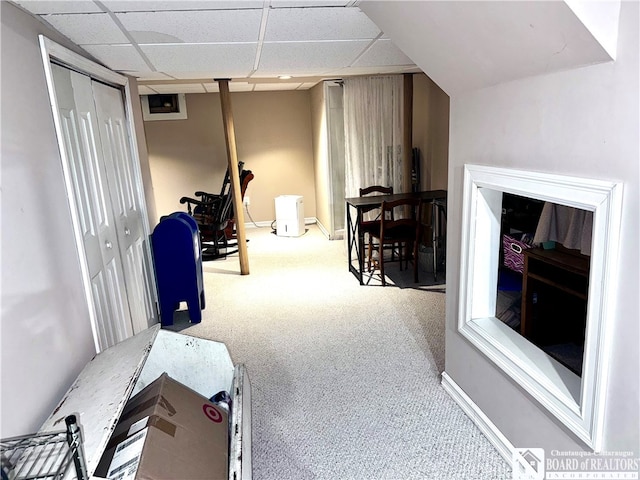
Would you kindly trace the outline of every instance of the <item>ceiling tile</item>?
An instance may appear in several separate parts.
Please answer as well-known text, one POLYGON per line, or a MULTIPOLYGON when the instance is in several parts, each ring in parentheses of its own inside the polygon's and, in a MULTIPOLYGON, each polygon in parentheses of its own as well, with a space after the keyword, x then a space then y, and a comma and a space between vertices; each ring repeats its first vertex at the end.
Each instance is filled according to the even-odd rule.
POLYGON ((409 72, 422 72, 419 68, 415 66, 402 67, 394 66, 376 66, 374 67, 348 67, 325 72, 325 77, 333 77, 338 78, 350 76, 362 75, 391 74, 409 72))
POLYGON ((271 0, 271 8, 288 8, 301 7, 305 8, 312 7, 344 7, 351 3, 354 0, 271 0))
POLYGON ((107 13, 95 13, 93 14, 51 15, 42 18, 48 22, 55 28, 74 42, 79 45, 100 44, 116 44, 131 43, 116 24, 107 13))
POLYGON ((229 88, 230 92, 250 92, 254 90, 254 84, 247 83, 241 82, 230 82, 229 84, 229 88))
POLYGON ((296 90, 302 83, 298 82, 296 83, 273 83, 255 84, 254 91, 275 91, 296 90))
POLYGON ((85 13, 102 12, 99 6, 92 1, 80 0, 72 1, 74 0, 60 1, 53 0, 49 1, 41 1, 36 0, 32 1, 17 1, 15 2, 25 9, 32 13, 37 14, 75 13, 85 13))
POLYGON ((190 11, 117 13, 117 17, 135 40, 139 44, 191 42, 195 43, 232 42, 257 42, 259 37, 261 18, 262 14, 261 10, 220 10, 216 11, 190 11))
POLYGON ((363 41, 326 42, 293 42, 267 43, 263 45, 257 76, 261 75, 265 72, 275 72, 280 74, 303 73, 307 75, 317 75, 319 69, 335 69, 350 65, 370 42, 365 40, 363 41))
MULTIPOLYGON (((254 85, 247 82, 240 82, 231 81, 229 84, 229 92, 242 92, 253 91, 254 85)), ((207 92, 212 93, 219 93, 219 87, 218 83, 204 83, 204 86, 207 92)))
POLYGON ((156 72, 148 71, 150 72, 143 71, 139 72, 129 72, 129 74, 136 77, 139 81, 150 80, 171 80, 176 78, 167 74, 162 72, 156 72))
POLYGON ((222 78, 227 79, 240 78, 241 76, 243 80, 246 75, 225 75, 215 71, 212 70, 208 71, 191 71, 171 72, 172 78, 180 80, 192 80, 197 79, 205 83, 211 82, 214 79, 222 78))
POLYGON ((357 66, 372 66, 385 65, 389 66, 396 65, 411 65, 415 63, 388 39, 378 40, 352 65, 357 66))
POLYGON ((295 41, 328 40, 373 39, 381 33, 377 26, 362 12, 356 8, 295 8, 291 9, 274 9, 269 12, 264 41, 295 41))
POLYGON ((151 95, 156 94, 159 93, 152 89, 148 86, 143 85, 139 85, 138 88, 138 93, 141 95, 151 95))
POLYGON ((302 83, 298 89, 300 90, 304 90, 309 89, 315 86, 318 82, 304 82, 306 83, 302 83))
POLYGON ((174 77, 181 78, 179 72, 185 73, 190 72, 208 72, 216 77, 246 77, 253 68, 257 44, 202 45, 196 44, 168 44, 166 45, 142 45, 141 49, 158 71, 170 72, 174 77))
POLYGON ((206 93, 205 89, 201 83, 186 83, 184 84, 160 84, 152 85, 151 88, 161 94, 184 93, 206 93))
POLYGON ((114 70, 123 71, 121 70, 142 72, 151 70, 139 53, 131 44, 125 44, 121 45, 82 45, 85 50, 98 59, 108 67, 114 70))
POLYGON ((197 1, 189 0, 172 0, 156 1, 102 0, 104 5, 113 12, 130 12, 143 11, 147 12, 160 11, 183 10, 214 10, 237 9, 262 8, 264 1, 243 0, 227 1, 218 0, 214 1, 208 0, 197 1))

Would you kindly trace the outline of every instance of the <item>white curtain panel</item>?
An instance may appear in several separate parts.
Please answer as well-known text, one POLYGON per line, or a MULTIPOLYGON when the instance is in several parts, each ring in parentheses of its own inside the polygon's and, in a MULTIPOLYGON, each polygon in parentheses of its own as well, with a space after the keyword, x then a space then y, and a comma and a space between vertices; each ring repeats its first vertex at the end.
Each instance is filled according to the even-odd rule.
POLYGON ((344 80, 345 160, 345 197, 354 197, 359 195, 359 188, 373 185, 392 186, 395 194, 403 191, 402 164, 403 79, 402 74, 385 76, 351 77, 344 80))

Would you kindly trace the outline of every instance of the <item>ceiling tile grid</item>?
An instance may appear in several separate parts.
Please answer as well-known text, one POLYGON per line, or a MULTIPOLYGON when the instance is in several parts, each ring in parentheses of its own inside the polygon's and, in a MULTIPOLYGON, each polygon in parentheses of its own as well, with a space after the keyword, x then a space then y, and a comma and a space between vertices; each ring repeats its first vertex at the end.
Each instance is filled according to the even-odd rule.
POLYGON ((149 82, 145 91, 160 89, 164 93, 172 89, 179 93, 218 91, 212 78, 232 78, 240 91, 309 89, 324 77, 335 78, 336 72, 362 75, 405 71, 415 66, 358 7, 359 0, 115 0, 90 1, 86 0, 46 1, 18 0, 16 4, 47 22, 110 69, 137 77, 140 87, 149 82), (293 75, 292 81, 277 83, 272 80, 281 75, 293 75), (159 87, 151 82, 165 80, 168 86, 159 87))

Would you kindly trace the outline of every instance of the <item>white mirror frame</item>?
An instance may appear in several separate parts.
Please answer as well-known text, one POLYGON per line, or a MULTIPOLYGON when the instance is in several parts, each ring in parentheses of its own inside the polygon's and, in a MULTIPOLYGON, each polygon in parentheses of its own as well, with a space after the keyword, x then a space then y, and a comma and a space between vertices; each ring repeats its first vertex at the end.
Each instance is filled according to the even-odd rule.
POLYGON ((458 331, 520 385, 583 441, 596 452, 602 449, 604 410, 610 354, 610 328, 614 307, 622 197, 622 184, 618 183, 560 175, 467 164, 464 168, 464 177, 459 310, 458 331), (503 192, 564 205, 594 212, 585 343, 582 379, 495 317, 500 240, 500 224, 503 192))

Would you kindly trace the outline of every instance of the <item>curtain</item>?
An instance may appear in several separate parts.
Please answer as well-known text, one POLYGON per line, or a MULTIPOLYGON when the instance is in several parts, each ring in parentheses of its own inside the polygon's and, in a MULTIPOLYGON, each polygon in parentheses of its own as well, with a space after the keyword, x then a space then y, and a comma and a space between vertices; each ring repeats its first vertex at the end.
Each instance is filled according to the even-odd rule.
POLYGON ((374 185, 393 186, 394 192, 399 193, 403 191, 402 143, 403 93, 403 77, 400 75, 353 77, 344 79, 345 158, 345 197, 359 196, 359 188, 374 185))

